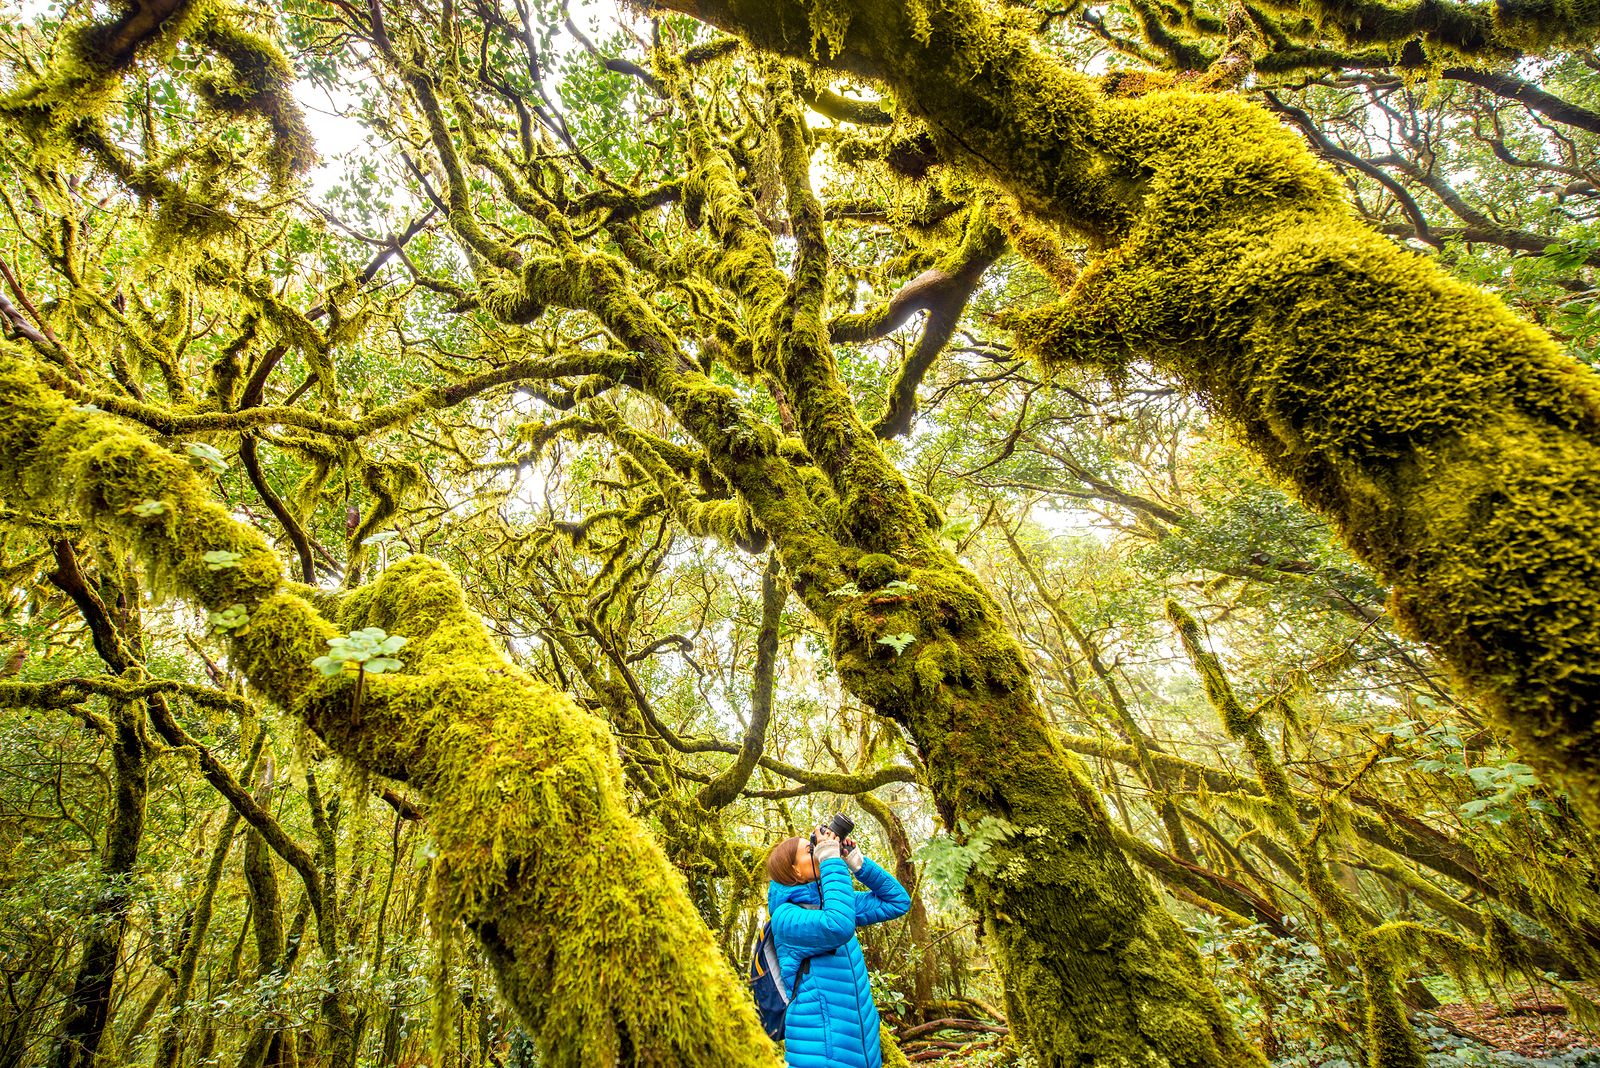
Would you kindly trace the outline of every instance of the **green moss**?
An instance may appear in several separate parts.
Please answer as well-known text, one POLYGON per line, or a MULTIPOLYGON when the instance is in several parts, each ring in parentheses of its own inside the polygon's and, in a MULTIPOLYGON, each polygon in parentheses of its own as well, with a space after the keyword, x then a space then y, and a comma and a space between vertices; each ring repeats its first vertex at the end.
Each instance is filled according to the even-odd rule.
POLYGON ((893 1033, 886 1024, 880 1023, 880 1043, 882 1051, 883 1068, 911 1068, 911 1063, 901 1049, 893 1033))
POLYGON ((906 568, 891 556, 875 553, 863 555, 856 563, 857 582, 861 589, 870 591, 878 589, 890 582, 901 578, 906 572, 906 568))
MULTIPOLYGON (((1167 87, 1119 98, 1035 47, 1030 34, 1004 24, 978 0, 943 0, 911 10, 898 0, 863 0, 829 38, 828 64, 886 82, 904 111, 924 123, 943 157, 998 184, 1038 217, 1076 230, 1101 251, 1060 306, 1019 323, 1022 344, 1051 364, 1089 361, 1114 370, 1133 358, 1150 359, 1221 413, 1268 467, 1325 516, 1388 586, 1411 635, 1435 647, 1530 759, 1565 787, 1591 824, 1600 817, 1600 666, 1590 652, 1600 637, 1600 559, 1593 550, 1600 507, 1600 390, 1593 375, 1491 297, 1371 232, 1344 206, 1330 173, 1268 113, 1236 97, 1167 87)), ((1481 47, 1456 32, 1477 29, 1519 45, 1587 32, 1596 17, 1593 4, 1537 0, 1502 7, 1314 3, 1319 16, 1418 32, 1469 53, 1481 47)), ((810 59, 811 24, 828 9, 809 0, 719 0, 694 9, 766 49, 810 59)))
POLYGON ((1410 634, 1436 647, 1531 759, 1564 784, 1590 818, 1600 817, 1600 723, 1588 712, 1600 698, 1600 670, 1590 653, 1600 630, 1600 439, 1600 389, 1593 375, 1498 302, 1367 229, 1343 203, 1330 174, 1275 118, 1237 98, 1170 87, 1118 98, 1037 57, 1021 55, 1007 35, 967 22, 944 42, 970 51, 949 66, 979 73, 979 83, 918 106, 959 108, 960 155, 980 154, 1002 182, 1036 212, 1084 229, 1108 245, 1060 304, 1016 321, 1020 343, 1048 364, 1091 363, 1115 372, 1137 355, 1178 378, 1231 424, 1269 469, 1333 522, 1343 539, 1390 585, 1395 612, 1410 634), (977 68, 978 50, 997 67, 977 68))
POLYGON ((1036 701, 1025 657, 996 608, 974 580, 934 543, 934 533, 923 526, 923 539, 911 566, 881 554, 860 557, 857 568, 887 582, 898 577, 911 588, 872 589, 832 599, 831 637, 840 678, 853 694, 904 725, 915 741, 944 822, 964 838, 978 832, 988 846, 965 887, 1006 981, 1008 1016, 1017 1038, 1049 1064, 1236 1066, 1264 1063, 1235 1036, 1188 943, 1149 886, 1116 845, 1104 807, 1078 761, 1061 750, 1036 701), (916 638, 898 657, 878 638, 908 632, 916 638))
MULTIPOLYGON (((85 147, 112 163, 119 158, 100 129, 101 120, 113 111, 122 79, 137 62, 165 59, 182 40, 189 40, 203 52, 222 60, 219 69, 201 72, 193 84, 207 103, 226 114, 264 118, 272 133, 266 169, 279 182, 308 169, 315 162, 314 144, 291 92, 294 71, 274 41, 241 27, 235 10, 223 0, 181 0, 164 11, 141 4, 121 2, 111 5, 113 13, 107 21, 73 24, 64 29, 52 64, 43 76, 0 99, 0 114, 24 133, 47 158, 85 147)), ((165 214, 182 213, 189 192, 161 181, 154 171, 140 175, 130 171, 119 176, 147 194, 157 194, 165 214)))
POLYGON ((232 658, 259 692, 299 715, 339 753, 366 769, 413 783, 428 797, 443 907, 474 929, 499 974, 502 990, 555 1065, 775 1065, 774 1055, 737 980, 689 903, 684 885, 650 837, 628 816, 617 758, 607 726, 505 661, 448 572, 434 561, 412 556, 341 599, 340 628, 376 625, 409 638, 404 673, 364 679, 359 701, 353 676, 322 683, 311 664, 335 629, 281 579, 281 566, 261 535, 216 504, 189 464, 104 412, 79 410, 43 385, 16 346, 0 342, 0 495, 45 511, 70 503, 85 518, 136 549, 176 590, 211 608, 243 605, 250 623, 231 635, 232 658), (238 566, 211 572, 202 555, 217 547, 240 553, 238 566), (161 514, 144 516, 131 509, 149 498, 165 502, 161 514))

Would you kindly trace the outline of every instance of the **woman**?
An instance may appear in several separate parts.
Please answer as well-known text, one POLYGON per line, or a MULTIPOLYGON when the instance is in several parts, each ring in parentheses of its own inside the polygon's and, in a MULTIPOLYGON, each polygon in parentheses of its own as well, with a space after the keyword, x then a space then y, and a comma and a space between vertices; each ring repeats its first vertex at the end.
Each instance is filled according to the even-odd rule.
POLYGON ((785 1057, 788 1068, 882 1068, 878 1016, 872 997, 867 969, 854 931, 858 927, 895 918, 909 911, 910 897, 893 876, 863 855, 852 839, 842 843, 831 829, 818 828, 815 847, 805 838, 788 838, 773 848, 766 862, 770 878, 768 906, 781 980, 792 998, 785 1017, 785 1057), (869 889, 861 893, 852 890, 851 872, 869 889))

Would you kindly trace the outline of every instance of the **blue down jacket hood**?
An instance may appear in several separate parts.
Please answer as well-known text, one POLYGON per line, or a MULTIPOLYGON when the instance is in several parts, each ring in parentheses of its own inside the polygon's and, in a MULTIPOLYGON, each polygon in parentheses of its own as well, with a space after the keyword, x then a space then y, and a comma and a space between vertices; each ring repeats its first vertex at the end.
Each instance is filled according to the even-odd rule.
POLYGON ((790 887, 776 882, 769 883, 768 908, 782 982, 793 997, 785 1018, 785 1061, 789 1068, 882 1068, 878 1014, 872 998, 868 973, 855 932, 855 928, 899 917, 910 909, 910 897, 894 877, 868 858, 857 876, 868 889, 854 892, 849 868, 843 859, 831 858, 820 862, 818 881, 790 887), (795 979, 803 961, 811 964, 796 986, 795 979))

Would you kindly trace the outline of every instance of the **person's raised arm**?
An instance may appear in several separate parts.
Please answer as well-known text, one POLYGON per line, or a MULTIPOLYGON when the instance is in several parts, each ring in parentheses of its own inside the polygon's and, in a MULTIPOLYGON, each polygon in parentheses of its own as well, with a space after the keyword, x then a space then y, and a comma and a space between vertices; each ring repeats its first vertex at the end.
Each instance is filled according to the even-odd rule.
POLYGON ((864 926, 896 918, 908 912, 911 903, 908 893, 895 877, 882 867, 864 856, 858 846, 852 841, 848 844, 844 858, 858 880, 869 889, 854 893, 857 926, 864 926))

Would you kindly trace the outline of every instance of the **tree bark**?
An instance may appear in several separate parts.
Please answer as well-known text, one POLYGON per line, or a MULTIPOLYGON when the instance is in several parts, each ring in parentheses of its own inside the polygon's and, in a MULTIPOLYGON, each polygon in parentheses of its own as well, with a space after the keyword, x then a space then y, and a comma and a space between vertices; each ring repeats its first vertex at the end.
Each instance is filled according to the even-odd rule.
POLYGON ((128 913, 133 901, 131 878, 143 832, 148 779, 148 747, 143 728, 144 710, 138 702, 112 702, 112 719, 116 732, 112 747, 114 796, 99 868, 103 885, 92 907, 91 925, 61 1020, 60 1031, 48 1054, 48 1068, 91 1068, 110 1019, 112 995, 128 913))
POLYGON ((894 856, 894 871, 896 878, 906 890, 912 902, 907 919, 912 956, 915 962, 910 985, 908 1001, 911 1007, 910 1020, 921 1020, 927 1005, 932 1001, 933 983, 937 971, 936 962, 928 952, 928 928, 926 907, 920 893, 918 874, 913 860, 911 843, 903 822, 887 803, 869 793, 857 796, 857 804, 883 828, 894 856))

